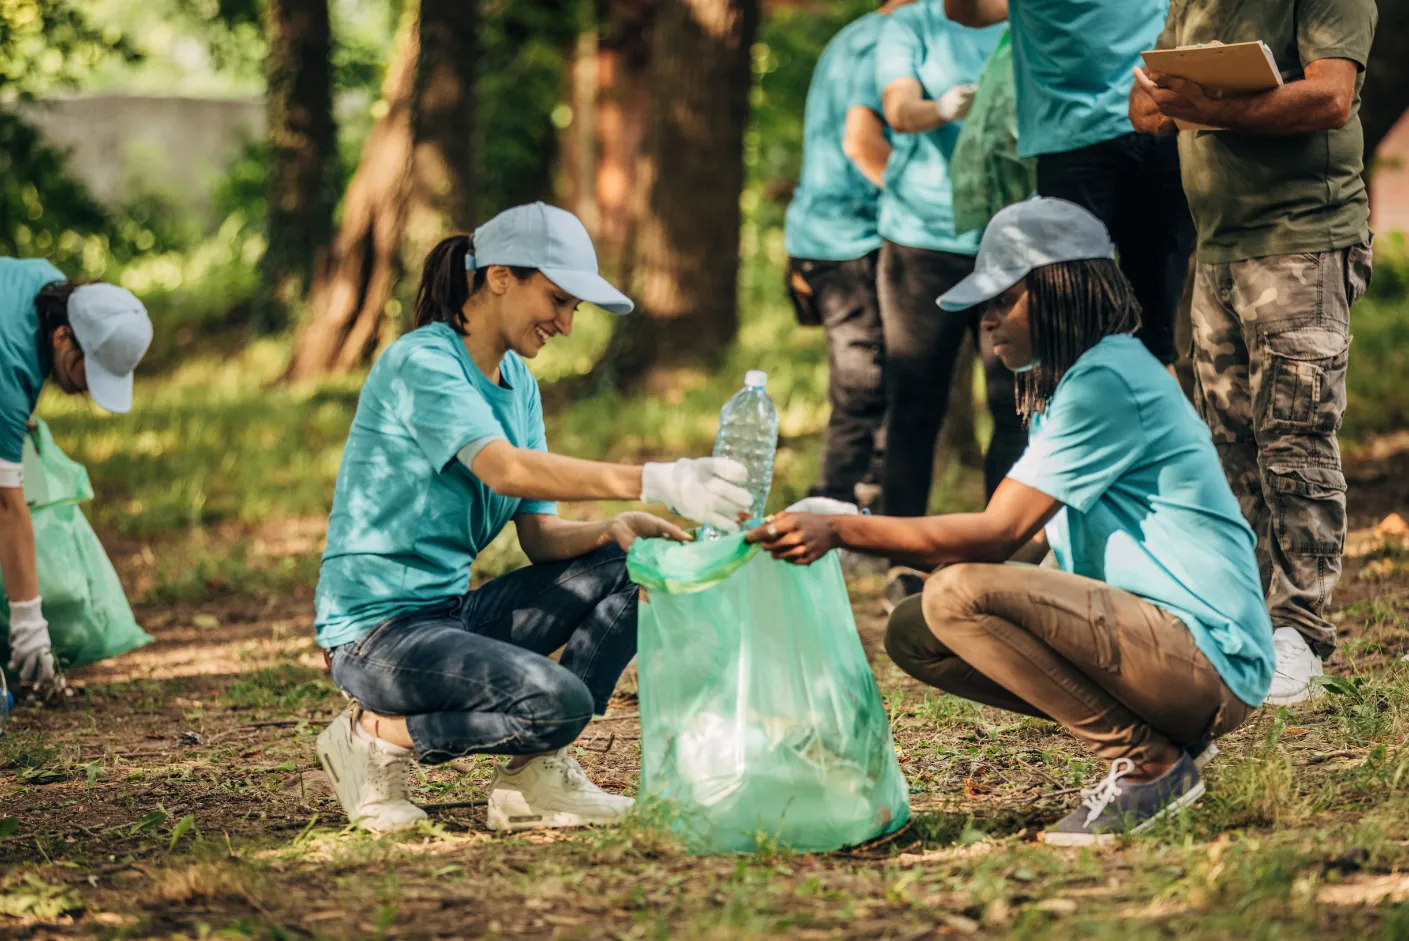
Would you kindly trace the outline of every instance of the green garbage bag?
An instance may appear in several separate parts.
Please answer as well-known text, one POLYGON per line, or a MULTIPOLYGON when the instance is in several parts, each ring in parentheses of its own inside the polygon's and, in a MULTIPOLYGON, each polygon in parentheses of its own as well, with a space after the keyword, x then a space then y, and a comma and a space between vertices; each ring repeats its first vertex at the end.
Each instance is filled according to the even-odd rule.
POLYGON ((955 230, 962 233, 981 228, 1001 209, 1031 196, 1036 191, 1036 160, 1017 155, 1018 140, 1015 83, 1009 34, 1005 32, 986 65, 970 110, 963 123, 950 163, 955 230))
MULTIPOLYGON (((86 468, 66 456, 54 442, 48 425, 38 419, 26 442, 23 455, 25 496, 34 524, 39 585, 55 658, 62 669, 82 666, 128 652, 153 640, 137 625, 117 575, 102 546, 78 505, 94 498, 86 468)), ((9 662, 9 606, 0 609, 0 665, 9 662)))
POLYGON ((685 545, 664 540, 637 540, 627 557, 630 576, 647 591, 640 608, 638 661, 642 736, 641 804, 646 813, 657 807, 693 853, 752 852, 767 846, 819 853, 862 843, 900 828, 909 818, 908 788, 899 767, 884 706, 858 637, 844 580, 835 552, 807 568, 780 562, 745 544, 743 534, 685 545))

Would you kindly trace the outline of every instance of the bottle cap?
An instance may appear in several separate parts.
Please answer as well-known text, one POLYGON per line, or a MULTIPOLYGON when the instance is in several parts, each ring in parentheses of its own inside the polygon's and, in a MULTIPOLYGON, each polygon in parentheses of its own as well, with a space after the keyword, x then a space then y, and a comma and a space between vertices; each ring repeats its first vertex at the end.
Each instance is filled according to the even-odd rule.
POLYGON ((768 376, 766 372, 759 370, 750 370, 746 372, 745 381, 745 386, 760 389, 765 388, 768 380, 768 376))

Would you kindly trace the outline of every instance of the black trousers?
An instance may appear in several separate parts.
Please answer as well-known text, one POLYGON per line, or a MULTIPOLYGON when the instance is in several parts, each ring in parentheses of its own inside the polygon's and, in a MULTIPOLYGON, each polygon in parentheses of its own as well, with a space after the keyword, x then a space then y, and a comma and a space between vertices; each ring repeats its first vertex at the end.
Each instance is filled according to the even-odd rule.
MULTIPOLYGON (((922 516, 927 512, 938 435, 946 413, 958 355, 967 332, 977 337, 982 306, 959 312, 944 311, 935 300, 973 270, 974 260, 969 257, 903 246, 885 241, 880 252, 879 295, 886 350, 885 366, 887 398, 886 447, 882 485, 884 513, 895 516, 922 516)), ((985 457, 984 472, 987 496, 991 495, 1026 447, 1028 432, 1017 414, 1014 375, 980 343, 985 373, 988 405, 994 421, 994 432, 985 457)))
POLYGON ((1062 198, 1085 207, 1105 223, 1118 250, 1120 267, 1131 283, 1142 308, 1142 327, 1137 335, 1161 362, 1169 365, 1178 359, 1174 324, 1196 237, 1181 180, 1176 137, 1132 133, 1069 152, 1040 155, 1037 160, 1037 190, 1040 195, 1062 198))
POLYGON ((884 344, 876 285, 878 250, 859 259, 843 261, 790 259, 789 271, 805 281, 810 294, 804 299, 794 287, 794 301, 824 327, 828 354, 830 418, 824 433, 820 478, 809 494, 854 502, 856 485, 867 480, 878 481, 884 445, 885 392, 883 382, 884 344))

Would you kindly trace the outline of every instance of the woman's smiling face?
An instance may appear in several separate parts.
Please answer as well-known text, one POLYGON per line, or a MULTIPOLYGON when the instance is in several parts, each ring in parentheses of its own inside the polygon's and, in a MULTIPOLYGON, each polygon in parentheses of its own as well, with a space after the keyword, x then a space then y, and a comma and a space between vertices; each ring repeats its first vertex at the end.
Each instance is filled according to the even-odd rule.
POLYGON ((502 325, 504 342, 507 347, 526 359, 534 358, 554 336, 570 336, 579 300, 556 285, 539 271, 530 278, 522 281, 508 276, 503 302, 504 318, 502 325))

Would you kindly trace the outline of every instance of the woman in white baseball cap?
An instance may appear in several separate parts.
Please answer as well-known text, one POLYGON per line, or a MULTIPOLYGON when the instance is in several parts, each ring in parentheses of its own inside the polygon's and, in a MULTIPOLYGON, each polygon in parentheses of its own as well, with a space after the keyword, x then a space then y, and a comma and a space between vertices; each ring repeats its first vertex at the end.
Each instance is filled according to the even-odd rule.
POLYGON ((580 220, 564 210, 536 203, 508 209, 475 231, 443 240, 426 259, 415 308, 416 329, 394 342, 374 365, 362 390, 339 472, 316 600, 316 640, 328 653, 333 679, 356 703, 318 737, 317 752, 350 819, 375 832, 409 827, 426 815, 408 800, 405 777, 413 760, 432 765, 473 753, 504 755, 488 794, 488 823, 495 830, 604 824, 620 821, 633 802, 595 787, 566 749, 607 702, 636 649, 637 590, 626 575, 625 551, 637 537, 689 538, 674 524, 634 511, 597 523, 558 519, 556 500, 628 500, 664 504, 683 516, 729 530, 751 503, 741 464, 710 458, 633 466, 578 460, 549 454, 537 384, 524 363, 557 337, 569 335, 580 300, 626 315, 633 303, 599 275, 594 248, 580 220), (511 520, 531 565, 471 589, 471 563, 511 520))
POLYGON ((143 304, 127 290, 106 283, 75 284, 45 259, 0 258, 0 568, 9 602, 8 671, 23 685, 42 689, 59 682, 40 596, 32 523, 23 490, 22 450, 29 423, 44 383, 50 381, 67 394, 88 394, 102 408, 121 415, 131 409, 133 373, 152 340, 152 327, 143 304))
POLYGON ((982 512, 914 519, 786 514, 770 519, 748 536, 778 557, 805 564, 837 546, 942 567, 891 615, 885 646, 899 667, 932 686, 983 704, 1058 721, 1110 766, 1109 773, 1084 793, 1082 805, 1043 832, 1046 843, 1090 846, 1151 825, 1199 798, 1205 790, 1198 767, 1215 753, 1210 741, 1236 728, 1263 702, 1273 676, 1273 639, 1254 550, 1255 540, 1221 469, 1213 440, 1174 379, 1134 335, 1142 314, 1103 225, 1092 213, 1065 200, 1038 197, 996 213, 982 238, 974 272, 938 299, 945 308, 985 307, 980 326, 1001 361, 1018 374, 1018 408, 1031 427, 1029 444, 982 512), (1060 569, 994 564, 1042 557, 1050 545, 1060 569))

